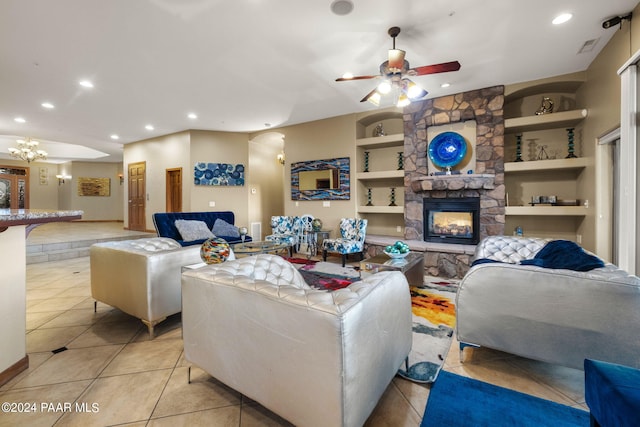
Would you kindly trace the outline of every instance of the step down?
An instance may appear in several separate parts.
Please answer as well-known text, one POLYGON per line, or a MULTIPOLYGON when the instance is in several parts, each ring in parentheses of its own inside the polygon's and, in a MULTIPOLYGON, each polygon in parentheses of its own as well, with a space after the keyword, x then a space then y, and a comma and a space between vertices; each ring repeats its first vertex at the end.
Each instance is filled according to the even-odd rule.
POLYGON ((89 256, 89 249, 92 244, 111 241, 134 240, 142 238, 156 237, 148 233, 143 233, 139 235, 130 235, 126 236, 98 239, 93 239, 63 242, 27 245, 26 250, 26 265, 32 264, 78 258, 89 256))

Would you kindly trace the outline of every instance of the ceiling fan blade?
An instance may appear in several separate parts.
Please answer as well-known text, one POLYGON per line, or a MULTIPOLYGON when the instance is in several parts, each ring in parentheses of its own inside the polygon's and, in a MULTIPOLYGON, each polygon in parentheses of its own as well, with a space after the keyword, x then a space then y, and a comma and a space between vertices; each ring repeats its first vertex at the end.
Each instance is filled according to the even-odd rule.
POLYGON ((426 66, 416 67, 411 70, 410 69, 412 76, 414 71, 416 75, 423 75, 441 73, 445 72, 458 71, 462 65, 457 61, 443 63, 430 65, 426 66))
POLYGON ((365 75, 367 76, 362 76, 344 77, 338 78, 334 81, 339 82, 344 81, 361 80, 370 79, 380 77, 379 75, 365 75))
POLYGON ((393 72, 398 72, 403 69, 404 61, 405 56, 406 52, 402 50, 398 49, 390 49, 389 51, 388 68, 393 72))
POLYGON ((377 87, 370 92, 362 99, 361 98, 360 102, 364 102, 369 100, 376 92, 377 94, 377 87))

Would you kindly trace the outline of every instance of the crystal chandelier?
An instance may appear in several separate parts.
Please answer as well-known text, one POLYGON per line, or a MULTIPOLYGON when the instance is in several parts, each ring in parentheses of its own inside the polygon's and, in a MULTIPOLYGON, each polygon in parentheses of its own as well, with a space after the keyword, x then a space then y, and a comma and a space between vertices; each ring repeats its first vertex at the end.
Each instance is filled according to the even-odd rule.
POLYGON ((25 140, 21 139, 17 140, 18 146, 17 148, 13 147, 9 147, 8 149, 12 157, 26 161, 29 163, 35 160, 46 160, 47 156, 47 151, 37 149, 39 142, 29 138, 25 140))

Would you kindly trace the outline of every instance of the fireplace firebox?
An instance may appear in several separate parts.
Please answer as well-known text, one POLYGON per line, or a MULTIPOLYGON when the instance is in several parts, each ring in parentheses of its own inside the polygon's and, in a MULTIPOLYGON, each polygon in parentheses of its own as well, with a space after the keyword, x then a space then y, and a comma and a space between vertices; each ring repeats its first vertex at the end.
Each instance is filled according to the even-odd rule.
POLYGON ((460 244, 477 244, 479 240, 480 210, 480 197, 470 197, 466 198, 449 198, 445 199, 423 198, 424 240, 428 242, 434 242, 460 244))

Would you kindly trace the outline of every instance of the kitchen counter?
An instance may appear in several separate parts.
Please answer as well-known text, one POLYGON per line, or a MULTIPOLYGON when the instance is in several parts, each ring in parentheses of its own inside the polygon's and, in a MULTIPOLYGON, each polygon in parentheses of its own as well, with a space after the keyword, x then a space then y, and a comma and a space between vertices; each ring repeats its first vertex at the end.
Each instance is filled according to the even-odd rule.
POLYGON ((30 231, 35 227, 41 224, 51 222, 71 221, 82 217, 83 211, 77 210, 62 211, 56 210, 0 209, 0 272, 2 272, 0 283, 0 346, 3 350, 0 354, 0 386, 28 368, 29 362, 26 352, 26 239, 30 231))

